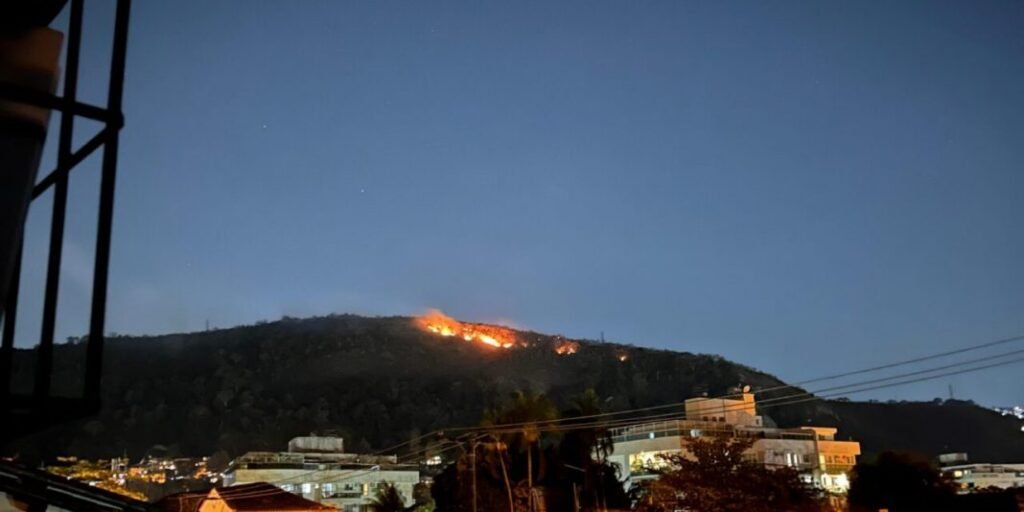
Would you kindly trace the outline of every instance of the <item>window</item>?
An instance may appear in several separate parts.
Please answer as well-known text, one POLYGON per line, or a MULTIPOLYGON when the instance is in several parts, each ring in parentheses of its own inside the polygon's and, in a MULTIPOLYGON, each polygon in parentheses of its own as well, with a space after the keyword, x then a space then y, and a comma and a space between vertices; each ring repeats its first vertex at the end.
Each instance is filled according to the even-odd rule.
POLYGON ((659 469, 665 467, 668 463, 662 458, 658 456, 664 454, 678 453, 678 450, 643 452, 628 455, 628 460, 630 472, 634 474, 645 474, 649 473, 651 469, 659 469))
POLYGON ((301 486, 303 495, 304 494, 311 494, 312 492, 312 484, 310 483, 303 483, 301 486))
POLYGON ((784 463, 788 466, 796 466, 798 463, 798 459, 796 454, 791 452, 785 452, 785 458, 786 462, 784 463))

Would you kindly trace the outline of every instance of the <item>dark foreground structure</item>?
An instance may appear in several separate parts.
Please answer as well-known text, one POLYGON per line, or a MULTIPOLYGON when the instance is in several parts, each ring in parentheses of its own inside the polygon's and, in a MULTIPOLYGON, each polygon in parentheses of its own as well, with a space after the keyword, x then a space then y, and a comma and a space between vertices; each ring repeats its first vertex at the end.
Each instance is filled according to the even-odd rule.
POLYGON ((120 129, 124 124, 121 110, 127 43, 130 0, 117 1, 106 107, 85 104, 76 100, 84 0, 72 0, 68 6, 68 26, 66 35, 47 27, 64 8, 68 0, 16 0, 0 4, 0 148, 0 314, 4 322, 0 351, 0 442, 59 423, 91 414, 99 409, 113 206, 120 129), (50 392, 53 376, 53 351, 70 172, 99 148, 102 156, 90 321, 84 366, 84 379, 79 397, 56 397, 50 392), (42 321, 32 391, 14 390, 10 388, 19 294, 24 224, 29 205, 46 193, 52 193, 52 208, 42 321), (51 112, 60 117, 56 167, 37 181, 36 177, 51 112), (102 122, 102 129, 78 149, 73 149, 74 123, 79 118, 102 122), (66 41, 62 95, 52 93, 59 76, 59 58, 62 41, 66 41))
POLYGON ((143 512, 151 509, 148 504, 75 481, 56 476, 43 471, 30 469, 8 462, 0 462, 0 510, 24 510, 28 512, 45 511, 51 506, 70 511, 125 512, 143 512))
MULTIPOLYGON (((120 129, 124 123, 121 110, 126 56, 130 0, 117 0, 106 106, 98 106, 79 102, 77 95, 84 0, 13 0, 0 3, 0 317, 4 324, 0 340, 0 445, 53 425, 93 414, 99 410, 113 206, 120 129), (77 396, 55 396, 50 388, 54 378, 53 353, 70 172, 98 149, 102 155, 90 320, 80 392, 77 396), (11 389, 12 368, 22 268, 22 250, 26 215, 34 200, 48 193, 53 194, 42 318, 31 390, 11 389), (51 114, 57 116, 59 128, 56 167, 37 179, 51 114), (83 146, 73 148, 75 119, 98 121, 103 126, 83 146), (63 11, 67 12, 67 33, 48 27, 63 11), (56 85, 63 81, 61 95, 55 94, 56 85), (60 55, 65 47, 62 75, 60 55)), ((0 462, 0 510, 43 511, 52 506, 71 511, 144 511, 148 505, 79 483, 5 461, 0 462)))

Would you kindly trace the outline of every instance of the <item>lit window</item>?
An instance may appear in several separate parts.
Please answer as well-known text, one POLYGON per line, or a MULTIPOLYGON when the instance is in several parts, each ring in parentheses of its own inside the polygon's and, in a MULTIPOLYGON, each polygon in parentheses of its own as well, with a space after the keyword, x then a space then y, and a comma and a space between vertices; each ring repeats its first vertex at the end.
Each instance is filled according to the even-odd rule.
POLYGON ((845 474, 840 474, 835 476, 835 486, 841 489, 845 490, 849 490, 849 480, 845 474))
POLYGON ((302 493, 305 494, 311 494, 312 492, 312 484, 310 483, 303 483, 301 487, 302 487, 302 493))

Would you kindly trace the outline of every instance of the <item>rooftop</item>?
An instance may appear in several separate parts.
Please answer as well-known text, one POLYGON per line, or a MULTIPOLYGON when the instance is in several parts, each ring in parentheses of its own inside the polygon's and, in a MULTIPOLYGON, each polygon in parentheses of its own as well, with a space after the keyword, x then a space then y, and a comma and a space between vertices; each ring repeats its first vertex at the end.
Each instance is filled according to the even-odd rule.
POLYGON ((254 483, 214 489, 208 493, 182 493, 168 496, 156 503, 155 510, 167 512, 197 512, 203 503, 212 500, 219 500, 224 502, 230 510, 241 512, 286 511, 316 511, 335 510, 335 508, 302 498, 268 483, 254 483))

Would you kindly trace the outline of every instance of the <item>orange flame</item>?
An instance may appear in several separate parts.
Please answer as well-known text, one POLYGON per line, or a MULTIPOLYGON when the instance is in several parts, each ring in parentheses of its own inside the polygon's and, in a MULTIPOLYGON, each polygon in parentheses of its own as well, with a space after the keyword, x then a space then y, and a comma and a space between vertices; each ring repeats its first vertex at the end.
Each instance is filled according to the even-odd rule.
POLYGON ((570 355, 574 354, 579 351, 580 343, 573 341, 560 341, 555 347, 555 352, 560 355, 570 355))
POLYGON ((492 347, 508 349, 519 344, 513 331, 507 328, 496 326, 462 323, 446 315, 438 310, 430 310, 424 315, 417 318, 416 323, 423 329, 445 337, 459 337, 468 342, 478 342, 492 347))

